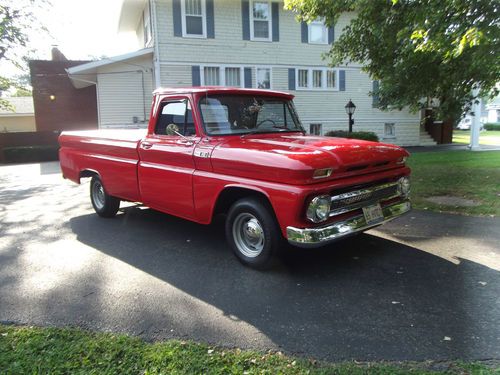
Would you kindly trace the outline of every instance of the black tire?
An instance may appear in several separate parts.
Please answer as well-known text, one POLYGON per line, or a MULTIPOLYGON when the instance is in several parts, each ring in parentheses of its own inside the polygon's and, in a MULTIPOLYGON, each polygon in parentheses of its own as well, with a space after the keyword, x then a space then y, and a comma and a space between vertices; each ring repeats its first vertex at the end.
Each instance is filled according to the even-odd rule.
POLYGON ((119 209, 120 203, 120 199, 112 196, 108 195, 101 180, 98 176, 93 176, 90 183, 90 197, 92 205, 96 213, 100 216, 106 218, 111 218, 115 216, 119 209))
POLYGON ((272 209, 267 202, 255 197, 250 197, 241 199, 234 203, 229 210, 225 225, 226 238, 231 248, 238 259, 245 265, 258 269, 265 269, 274 264, 281 247, 284 243, 283 237, 272 209))

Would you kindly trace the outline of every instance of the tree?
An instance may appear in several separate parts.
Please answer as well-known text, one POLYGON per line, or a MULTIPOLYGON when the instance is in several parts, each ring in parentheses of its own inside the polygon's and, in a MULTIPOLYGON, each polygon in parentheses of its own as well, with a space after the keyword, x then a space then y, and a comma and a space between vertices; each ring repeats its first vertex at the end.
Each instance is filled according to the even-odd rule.
POLYGON ((300 20, 309 21, 322 17, 328 26, 334 25, 341 13, 353 11, 355 16, 325 56, 333 67, 355 61, 361 63, 374 80, 380 80, 378 95, 380 108, 385 109, 409 107, 413 111, 428 107, 432 101, 437 105, 436 112, 443 120, 456 121, 464 111, 468 111, 476 98, 471 94, 473 88, 478 86, 482 89, 478 95, 492 97, 498 94, 495 84, 500 81, 500 0, 285 0, 285 7, 296 12, 300 20))
MULTIPOLYGON (((32 12, 34 0, 26 0, 10 1, 0 0, 0 63, 9 63, 20 69, 25 69, 25 64, 24 57, 27 53, 28 37, 28 31, 33 29, 33 25, 38 25, 32 12)), ((17 81, 8 77, 0 76, 0 93, 13 89, 19 89, 26 90, 26 88, 17 81)), ((0 108, 11 108, 10 104, 5 100, 0 97, 0 108)))

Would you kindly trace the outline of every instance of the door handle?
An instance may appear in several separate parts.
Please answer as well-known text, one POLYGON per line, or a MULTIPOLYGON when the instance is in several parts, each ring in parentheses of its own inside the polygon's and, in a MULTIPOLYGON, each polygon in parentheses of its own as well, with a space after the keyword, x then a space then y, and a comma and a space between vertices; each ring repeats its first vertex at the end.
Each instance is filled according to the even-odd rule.
POLYGON ((176 142, 177 144, 187 146, 185 147, 191 146, 195 143, 194 142, 189 140, 177 140, 176 142))
POLYGON ((152 148, 153 144, 148 142, 143 142, 142 141, 141 146, 144 149, 148 149, 152 148))

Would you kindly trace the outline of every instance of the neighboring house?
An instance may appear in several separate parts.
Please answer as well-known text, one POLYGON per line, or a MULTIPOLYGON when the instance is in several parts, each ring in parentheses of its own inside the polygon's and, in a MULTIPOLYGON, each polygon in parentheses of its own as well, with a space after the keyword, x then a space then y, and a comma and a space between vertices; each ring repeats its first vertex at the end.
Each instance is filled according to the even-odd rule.
POLYGON ((97 103, 96 88, 93 86, 78 90, 67 77, 66 69, 73 66, 85 64, 90 61, 69 61, 57 48, 52 48, 52 60, 29 60, 30 71, 36 122, 36 132, 59 132, 63 130, 97 129, 97 103))
POLYGON ((13 109, 0 109, 0 133, 6 133, 29 132, 35 131, 35 120, 33 98, 31 97, 16 97, 2 98, 9 102, 13 109))
POLYGON ((213 85, 260 88, 287 91, 296 95, 295 103, 305 128, 312 134, 323 134, 330 130, 349 128, 344 106, 351 99, 356 105, 354 130, 374 131, 383 141, 404 145, 435 144, 420 126, 420 115, 402 111, 383 112, 377 109, 377 98, 368 95, 377 85, 356 63, 330 69, 322 57, 347 24, 353 14, 343 14, 334 28, 327 28, 320 21, 307 24, 297 22, 293 13, 283 9, 283 1, 223 0, 123 0, 119 26, 119 32, 134 31, 143 50, 66 69, 76 88, 97 85, 99 127, 140 126, 148 120, 152 88, 161 86, 170 87, 213 85))
POLYGON ((486 122, 497 123, 495 122, 500 122, 500 96, 497 96, 497 97, 491 100, 486 106, 487 113, 487 117, 486 122))

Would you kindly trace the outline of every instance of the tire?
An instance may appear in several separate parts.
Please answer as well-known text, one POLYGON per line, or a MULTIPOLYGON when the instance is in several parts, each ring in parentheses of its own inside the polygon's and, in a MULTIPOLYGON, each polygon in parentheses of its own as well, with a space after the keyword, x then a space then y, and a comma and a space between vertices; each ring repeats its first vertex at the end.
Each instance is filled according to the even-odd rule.
POLYGON ((111 218, 115 216, 118 211, 120 204, 120 199, 109 195, 106 192, 103 184, 101 180, 98 176, 93 176, 91 180, 90 187, 90 197, 92 205, 96 213, 100 216, 106 218, 111 218))
POLYGON ((275 262, 280 249, 284 241, 279 227, 272 210, 266 202, 254 197, 240 199, 234 203, 229 210, 225 225, 226 237, 229 244, 237 258, 245 265, 257 269, 265 269, 270 267, 275 262))

